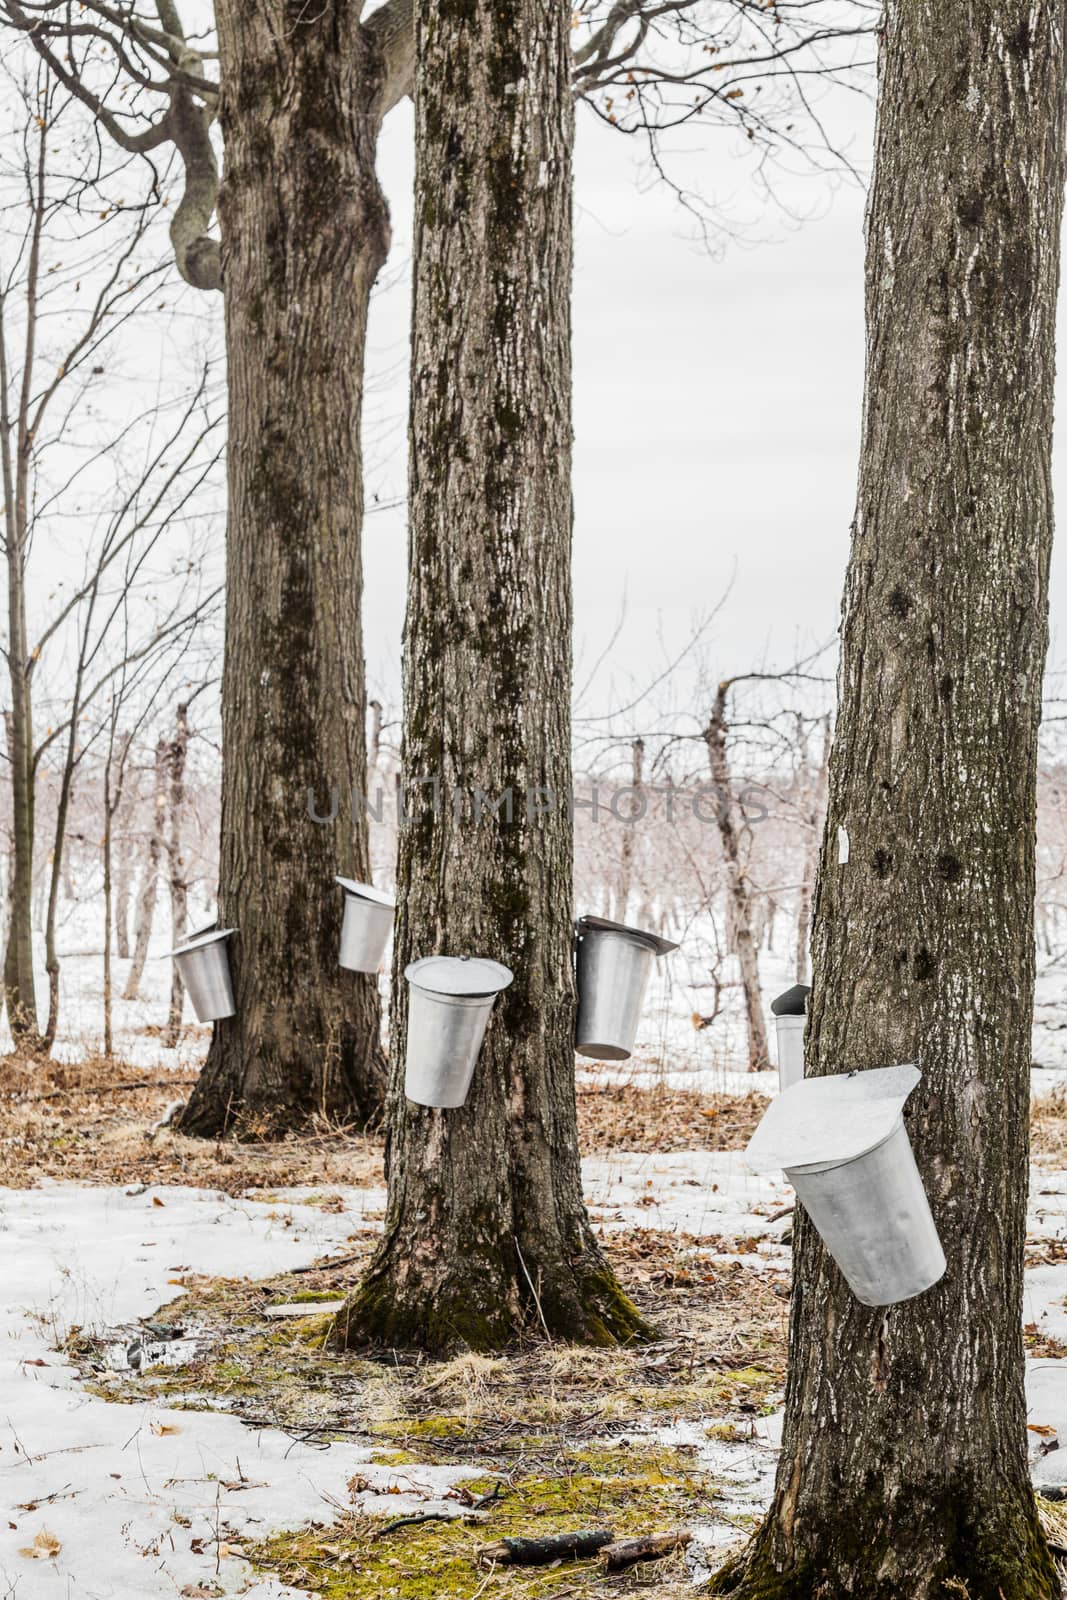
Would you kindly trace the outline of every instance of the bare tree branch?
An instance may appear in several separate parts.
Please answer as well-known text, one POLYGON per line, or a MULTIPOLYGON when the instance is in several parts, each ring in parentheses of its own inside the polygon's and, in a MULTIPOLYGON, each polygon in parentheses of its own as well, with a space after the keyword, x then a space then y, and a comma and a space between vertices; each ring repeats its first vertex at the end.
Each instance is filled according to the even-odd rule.
POLYGON ((414 92, 415 50, 414 8, 412 0, 388 0, 363 21, 363 27, 375 40, 382 55, 385 71, 380 110, 382 118, 400 101, 414 92))

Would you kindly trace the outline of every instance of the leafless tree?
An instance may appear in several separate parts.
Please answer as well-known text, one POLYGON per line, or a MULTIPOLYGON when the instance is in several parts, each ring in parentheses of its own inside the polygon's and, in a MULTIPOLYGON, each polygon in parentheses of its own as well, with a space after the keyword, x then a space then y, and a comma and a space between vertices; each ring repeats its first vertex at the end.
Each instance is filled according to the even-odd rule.
MULTIPOLYGON (((359 436, 367 304, 389 246, 388 212, 374 169, 382 119, 411 90, 414 55, 413 0, 390 0, 360 19, 338 0, 280 29, 269 15, 221 3, 208 35, 193 36, 176 0, 82 0, 1 0, 0 17, 27 40, 58 83, 88 109, 115 148, 149 165, 151 195, 168 203, 174 260, 187 283, 225 296, 231 428, 236 436, 266 441, 264 452, 230 451, 229 593, 256 596, 251 605, 229 605, 223 689, 224 818, 242 817, 242 838, 225 831, 221 840, 220 911, 242 928, 233 948, 238 1016, 215 1032, 207 1067, 183 1120, 187 1130, 211 1134, 234 1118, 281 1126, 314 1114, 369 1116, 380 1107, 384 1084, 376 991, 370 983, 343 980, 329 954, 340 914, 331 879, 337 870, 368 874, 368 834, 360 812, 349 829, 319 829, 294 806, 294 796, 334 780, 343 791, 364 788, 366 754, 359 724, 364 697, 358 540, 364 495, 359 436), (227 180, 221 191, 214 133, 223 101, 227 180), (322 1073, 337 1044, 342 1070, 322 1073)), ((870 20, 859 0, 786 0, 750 11, 738 0, 629 0, 580 8, 572 32, 573 92, 623 131, 641 131, 662 174, 664 134, 696 118, 736 126, 769 162, 776 140, 800 149, 823 137, 809 85, 854 69, 870 20)))
POLYGON ((574 1079, 570 677, 571 629, 570 345, 572 112, 568 78, 568 8, 559 0, 440 9, 434 0, 420 0, 411 484, 411 556, 406 624, 404 753, 413 821, 401 831, 393 994, 394 1050, 389 1108, 388 1216, 379 1250, 335 1326, 338 1342, 414 1345, 435 1351, 506 1346, 524 1327, 600 1344, 642 1336, 647 1329, 603 1256, 582 1202, 574 1079), (447 1113, 413 1104, 404 1096, 405 964, 440 949, 489 953, 510 965, 515 980, 502 996, 464 1107, 447 1113), (449 804, 428 807, 412 792, 425 772, 435 772, 449 804), (523 778, 550 797, 539 809, 511 790, 523 778), (453 621, 455 577, 463 572, 464 616, 453 621), (459 788, 466 814, 455 822, 451 797, 459 788))
POLYGON ((813 775, 807 757, 808 742, 802 720, 798 718, 796 741, 801 754, 801 787, 810 793, 810 803, 802 814, 808 834, 804 855, 796 921, 796 944, 795 977, 798 984, 807 984, 809 977, 809 947, 811 910, 819 849, 826 809, 832 724, 831 717, 827 713, 821 720, 821 740, 813 775))
POLYGON ((728 752, 728 703, 731 690, 739 679, 724 679, 718 686, 703 735, 707 749, 712 780, 714 785, 718 828, 727 875, 732 941, 738 957, 746 1009, 748 1033, 748 1065, 750 1071, 766 1070, 769 1062, 758 962, 758 941, 754 925, 754 908, 743 846, 743 827, 739 822, 728 752))
POLYGON ((103 167, 75 102, 46 74, 36 83, 21 83, 20 151, 0 173, 3 197, 0 273, 0 459, 3 469, 9 628, 4 655, 11 698, 10 750, 15 855, 5 976, 9 1020, 15 1040, 31 1048, 48 1048, 56 1035, 59 991, 55 928, 72 783, 86 751, 85 720, 113 689, 120 672, 133 684, 216 607, 219 592, 204 586, 187 558, 166 598, 156 599, 159 553, 209 479, 218 456, 207 365, 182 401, 119 413, 101 429, 98 396, 114 344, 155 311, 167 277, 162 266, 145 259, 147 218, 141 211, 115 218, 100 196, 119 175, 103 167), (36 793, 42 769, 59 754, 58 788, 45 919, 48 1020, 39 1033, 33 973, 32 920, 36 793), (67 560, 73 577, 57 575, 50 610, 31 619, 27 600, 35 554, 41 563, 67 560), (119 647, 131 594, 143 594, 142 612, 127 654, 119 647), (36 733, 35 698, 49 714, 46 729, 36 733), (67 522, 84 531, 70 545, 67 522))
MULTIPOLYGON (((182 845, 185 799, 185 778, 189 741, 189 701, 184 699, 177 705, 174 732, 168 751, 168 829, 166 843, 171 912, 172 945, 177 946, 185 935, 187 928, 188 887, 182 845)), ((176 963, 173 970, 169 1012, 163 1041, 171 1049, 177 1044, 180 1033, 184 988, 176 963)))
POLYGON ((138 999, 151 936, 158 889, 160 864, 164 853, 167 800, 167 741, 162 737, 156 741, 153 769, 154 778, 151 822, 137 905, 133 954, 122 998, 128 1001, 138 999))
POLYGON ((632 823, 645 808, 646 802, 644 792, 644 741, 639 737, 633 740, 631 748, 632 758, 630 793, 631 808, 630 819, 631 825, 625 827, 621 844, 614 913, 616 921, 625 922, 631 893, 635 848, 637 835, 632 823))

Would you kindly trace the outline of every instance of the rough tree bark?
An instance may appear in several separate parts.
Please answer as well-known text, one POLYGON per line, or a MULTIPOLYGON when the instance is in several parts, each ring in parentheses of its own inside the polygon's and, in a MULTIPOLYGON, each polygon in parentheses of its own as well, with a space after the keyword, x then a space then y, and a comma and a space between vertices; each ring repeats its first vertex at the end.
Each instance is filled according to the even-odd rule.
POLYGON ((417 165, 409 591, 405 637, 404 752, 409 822, 401 831, 388 1144, 389 1198, 384 1238, 367 1274, 334 1327, 340 1344, 371 1342, 431 1349, 499 1347, 524 1326, 601 1344, 634 1337, 643 1325, 597 1248, 582 1201, 574 1092, 570 726, 571 637, 570 332, 572 110, 568 82, 569 7, 561 0, 421 0, 417 15, 417 165), (437 952, 486 954, 511 966, 516 981, 498 999, 467 1104, 454 1112, 415 1107, 403 1098, 407 962, 437 952), (438 807, 418 780, 433 776, 441 787, 438 807))
POLYGON ((313 1115, 365 1121, 380 1109, 386 1084, 376 981, 337 966, 342 900, 334 875, 369 876, 367 828, 360 797, 366 784, 364 668, 360 636, 362 481, 359 425, 368 298, 390 243, 388 213, 374 170, 375 147, 386 100, 382 44, 343 0, 268 8, 258 0, 226 0, 217 7, 225 165, 219 204, 228 360, 230 421, 226 639, 222 697, 223 777, 219 905, 221 921, 240 930, 230 946, 238 1015, 217 1025, 207 1061, 182 1119, 182 1131, 213 1135, 232 1126, 277 1133, 313 1115), (325 825, 312 821, 310 799, 344 795, 346 805, 325 825))
POLYGON ((758 963, 758 941, 749 882, 742 857, 734 806, 727 740, 728 736, 727 703, 733 680, 724 680, 718 686, 708 723, 703 735, 707 749, 717 808, 716 816, 726 874, 733 942, 738 959, 746 1011, 748 1046, 748 1067, 750 1071, 766 1070, 770 1066, 758 963))
POLYGON ((805 1219, 798 1220, 784 1443, 772 1509, 746 1560, 719 1576, 712 1590, 746 1596, 1031 1600, 1061 1592, 1039 1528, 1027 1470, 1021 1321, 1032 999, 1036 751, 1047 628, 1054 329, 1064 171, 1063 0, 979 0, 966 8, 892 0, 885 17, 874 184, 867 224, 867 384, 858 501, 845 594, 837 728, 831 763, 829 809, 814 911, 814 980, 805 1053, 815 1074, 918 1059, 925 1074, 907 1118, 949 1264, 944 1280, 918 1299, 878 1312, 854 1301, 805 1219))

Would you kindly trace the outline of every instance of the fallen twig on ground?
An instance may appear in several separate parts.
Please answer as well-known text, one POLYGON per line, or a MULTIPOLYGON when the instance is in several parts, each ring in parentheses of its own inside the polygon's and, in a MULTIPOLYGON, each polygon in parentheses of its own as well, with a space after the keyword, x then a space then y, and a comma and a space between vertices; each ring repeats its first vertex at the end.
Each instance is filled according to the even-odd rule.
POLYGON ((290 1269, 292 1275, 332 1271, 343 1266, 351 1265, 362 1260, 362 1256, 350 1254, 342 1257, 329 1259, 321 1262, 317 1261, 309 1264, 295 1267, 290 1269))
POLYGON ((484 1519, 474 1513, 467 1513, 460 1517, 454 1517, 448 1512, 428 1512, 399 1518, 385 1525, 378 1533, 377 1538, 382 1538, 405 1527, 416 1526, 432 1522, 443 1522, 462 1521, 467 1524, 484 1519))
POLYGON ((477 1558, 480 1565, 544 1566, 559 1560, 579 1560, 597 1555, 603 1547, 611 1543, 614 1536, 611 1530, 602 1529, 550 1535, 539 1538, 506 1538, 480 1549, 477 1558))
POLYGON ((478 1496, 473 1495, 462 1483, 455 1486, 453 1497, 472 1510, 481 1510, 499 1501, 505 1497, 506 1491, 503 1483, 497 1482, 489 1493, 478 1496))
POLYGON ((692 1539, 692 1534, 684 1530, 676 1530, 668 1533, 656 1534, 614 1542, 602 1548, 600 1555, 607 1572, 619 1572, 639 1563, 662 1558, 688 1546, 692 1539))

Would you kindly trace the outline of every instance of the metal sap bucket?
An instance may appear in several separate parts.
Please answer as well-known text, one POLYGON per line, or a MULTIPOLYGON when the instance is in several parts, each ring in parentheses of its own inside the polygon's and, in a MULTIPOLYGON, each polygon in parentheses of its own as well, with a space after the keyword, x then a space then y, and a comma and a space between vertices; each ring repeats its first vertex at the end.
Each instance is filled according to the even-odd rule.
POLYGON ((197 1019, 201 1022, 210 1022, 233 1016, 236 1011, 226 942, 236 929, 214 929, 198 931, 168 954, 175 962, 184 986, 190 997, 197 1019))
POLYGON ((395 909, 394 897, 369 885, 339 876, 335 880, 345 892, 339 963, 346 970, 375 974, 380 970, 393 924, 395 909))
POLYGON ((647 932, 590 915, 578 919, 576 955, 578 1010, 575 1048, 580 1055, 602 1060, 626 1060, 632 1055, 647 986, 656 957, 679 948, 677 944, 647 932))
POLYGON ((798 984, 777 997, 771 1005, 776 1027, 779 1081, 780 1090, 787 1088, 804 1078, 804 1063, 803 1044, 806 1021, 806 1003, 811 991, 810 986, 798 984))
POLYGON ((942 1277, 947 1264, 903 1121, 903 1104, 922 1076, 916 1064, 805 1079, 780 1093, 763 1118, 746 1150, 746 1163, 755 1171, 782 1169, 857 1299, 867 1306, 891 1305, 920 1295, 942 1277))
POLYGON ((478 1055, 496 996, 514 980, 508 967, 488 959, 432 956, 411 963, 404 969, 409 988, 405 1072, 405 1095, 419 1105, 450 1108, 461 1107, 467 1099, 478 1055))

